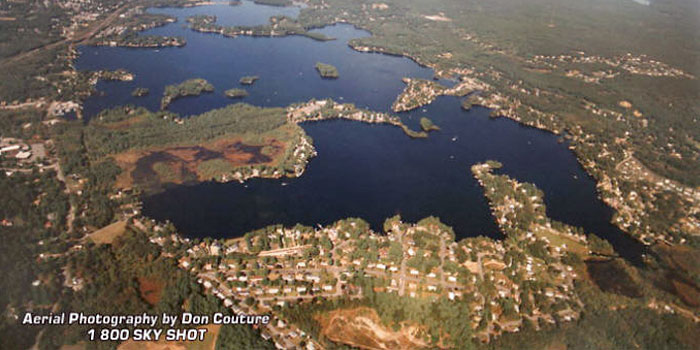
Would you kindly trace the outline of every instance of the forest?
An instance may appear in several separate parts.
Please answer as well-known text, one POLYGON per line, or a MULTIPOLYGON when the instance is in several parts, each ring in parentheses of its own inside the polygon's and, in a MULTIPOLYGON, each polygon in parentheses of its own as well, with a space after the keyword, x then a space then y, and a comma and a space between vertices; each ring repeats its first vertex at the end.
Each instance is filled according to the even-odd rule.
MULTIPOLYGON (((35 172, 26 174, 18 173, 8 177, 4 172, 0 172, 0 193, 4 193, 0 207, 0 242, 0 265, 4 268, 0 269, 0 310, 20 315, 33 305, 35 310, 45 310, 62 294, 61 277, 58 269, 59 261, 37 262, 37 256, 41 253, 50 253, 64 250, 68 237, 62 230, 68 210, 68 199, 61 184, 52 172, 39 173, 35 172), (32 284, 37 280, 43 281, 38 285, 32 284)), ((11 317, 6 317, 0 317, 0 337, 4 348, 13 349, 30 348, 39 329, 21 326, 11 317)))
MULTIPOLYGON (((137 314, 145 312, 151 314, 191 312, 197 314, 208 314, 216 312, 231 314, 231 310, 224 308, 219 299, 209 295, 205 295, 192 276, 178 267, 176 259, 182 252, 175 251, 175 257, 165 256, 159 247, 150 243, 146 235, 138 230, 129 229, 112 244, 104 245, 91 245, 67 258, 68 272, 74 276, 78 276, 84 280, 84 286, 81 290, 63 294, 59 304, 62 311, 78 311, 86 313, 119 314, 137 314), (146 285, 155 286, 154 295, 144 294, 146 285)), ((230 325, 223 327, 221 335, 227 342, 227 346, 223 346, 219 349, 241 349, 250 346, 257 348, 270 348, 271 344, 261 338, 258 331, 244 325, 230 325)), ((47 327, 41 339, 40 349, 55 349, 63 345, 84 340, 87 326, 72 325, 60 327, 47 327)), ((110 349, 117 344, 108 342, 86 343, 87 349, 110 349)))
POLYGON ((155 146, 174 144, 185 144, 189 145, 214 139, 226 135, 245 135, 255 138, 263 134, 275 131, 286 123, 286 117, 283 108, 264 108, 238 103, 190 117, 185 121, 181 123, 176 122, 177 117, 167 112, 152 113, 144 108, 120 107, 104 111, 99 115, 92 119, 86 130, 85 142, 92 157, 98 158, 132 149, 142 149, 155 146), (113 130, 111 127, 127 120, 134 121, 129 127, 113 130))

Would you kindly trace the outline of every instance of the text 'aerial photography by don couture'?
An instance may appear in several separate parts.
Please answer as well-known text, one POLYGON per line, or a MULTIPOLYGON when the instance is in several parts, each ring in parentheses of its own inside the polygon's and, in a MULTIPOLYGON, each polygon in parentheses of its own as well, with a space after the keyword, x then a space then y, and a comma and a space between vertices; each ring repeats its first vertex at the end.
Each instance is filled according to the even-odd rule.
POLYGON ((695 350, 700 349, 700 0, 0 0, 0 350, 695 350))

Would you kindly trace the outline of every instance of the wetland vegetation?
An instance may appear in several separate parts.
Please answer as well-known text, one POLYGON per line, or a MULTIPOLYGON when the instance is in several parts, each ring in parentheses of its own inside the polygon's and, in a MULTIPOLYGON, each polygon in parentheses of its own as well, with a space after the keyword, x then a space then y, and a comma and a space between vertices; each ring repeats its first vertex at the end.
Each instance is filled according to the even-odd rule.
POLYGON ((90 121, 85 137, 85 143, 90 157, 95 160, 108 159, 113 161, 123 170, 116 185, 125 189, 138 184, 148 190, 159 189, 159 184, 214 180, 222 181, 241 180, 251 176, 279 177, 295 173, 299 162, 306 162, 307 158, 313 156, 310 141, 301 128, 287 121, 285 111, 279 108, 261 108, 243 104, 235 104, 185 119, 171 113, 163 112, 154 113, 142 108, 121 107, 106 111, 90 121), (299 155, 299 147, 303 149, 309 148, 304 155, 299 155))

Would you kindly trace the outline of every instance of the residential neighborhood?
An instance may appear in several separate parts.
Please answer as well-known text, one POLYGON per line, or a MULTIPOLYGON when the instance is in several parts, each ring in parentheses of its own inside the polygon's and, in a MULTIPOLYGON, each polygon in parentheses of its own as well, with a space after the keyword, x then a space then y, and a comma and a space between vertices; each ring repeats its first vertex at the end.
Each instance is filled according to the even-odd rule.
MULTIPOLYGON (((566 261, 567 252, 586 248, 586 237, 575 232, 550 229, 551 224, 533 228, 534 232, 512 233, 505 220, 499 220, 507 235, 515 234, 512 239, 497 241, 484 238, 470 238, 455 243, 453 230, 434 218, 427 218, 415 224, 404 223, 398 216, 384 222, 385 233, 374 232, 363 220, 345 219, 328 226, 308 227, 298 225, 294 227, 273 226, 246 234, 243 238, 227 240, 207 240, 195 245, 174 235, 152 238, 151 242, 164 246, 174 243, 188 246, 186 253, 179 261, 180 267, 196 275, 200 284, 235 313, 256 314, 270 314, 281 321, 265 326, 265 332, 282 348, 303 343, 309 348, 316 346, 303 332, 284 319, 280 311, 291 304, 306 303, 321 299, 350 299, 363 297, 363 289, 370 285, 375 293, 389 293, 410 298, 444 299, 454 302, 466 302, 472 311, 468 317, 479 340, 486 342, 504 332, 518 332, 525 321, 537 326, 549 323, 573 321, 577 318, 583 305, 574 291, 574 280, 580 276, 566 261)), ((495 216, 518 216, 517 208, 532 204, 508 200, 493 207, 495 216)), ((541 206, 541 199, 535 196, 531 200, 541 206)))

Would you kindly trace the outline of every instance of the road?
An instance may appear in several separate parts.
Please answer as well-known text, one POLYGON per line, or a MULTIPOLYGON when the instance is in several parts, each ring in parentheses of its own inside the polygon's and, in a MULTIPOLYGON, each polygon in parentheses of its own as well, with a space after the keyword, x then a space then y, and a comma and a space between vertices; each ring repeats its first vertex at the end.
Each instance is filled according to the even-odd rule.
MULTIPOLYGON (((402 253, 402 259, 400 267, 399 280, 399 290, 398 292, 399 296, 403 296, 405 292, 406 269, 406 258, 405 258, 402 253)), ((402 251, 404 251, 403 240, 403 234, 399 232, 398 236, 399 240, 399 244, 401 245, 402 251)))
POLYGON ((445 243, 445 239, 441 239, 440 242, 440 249, 439 256, 441 263, 439 268, 440 282, 441 286, 445 286, 445 279, 443 267, 445 263, 446 247, 445 243))
POLYGON ((14 62, 25 60, 42 51, 58 47, 62 45, 80 43, 90 38, 113 23, 123 12, 130 4, 125 4, 115 10, 103 20, 95 24, 94 28, 91 29, 75 38, 67 38, 53 42, 13 56, 3 59, 0 63, 0 68, 1 68, 14 62))
POLYGON ((485 280, 484 279, 483 272, 483 267, 482 263, 481 254, 477 254, 477 259, 478 273, 481 281, 485 280))
POLYGON ((27 108, 36 108, 46 103, 47 102, 42 99, 38 101, 27 102, 16 104, 9 104, 11 105, 0 106, 0 110, 15 110, 27 108))

